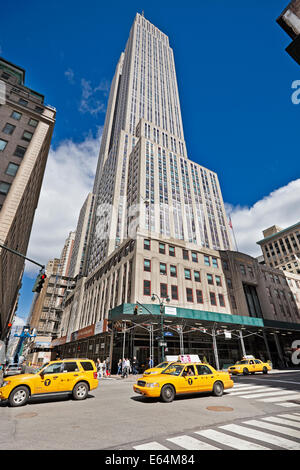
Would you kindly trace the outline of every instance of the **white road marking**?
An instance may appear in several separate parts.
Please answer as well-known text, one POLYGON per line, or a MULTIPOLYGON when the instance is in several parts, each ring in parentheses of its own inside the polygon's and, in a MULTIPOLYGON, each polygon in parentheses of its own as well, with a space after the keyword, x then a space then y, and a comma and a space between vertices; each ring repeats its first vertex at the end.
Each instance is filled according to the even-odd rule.
POLYGON ((278 406, 280 406, 288 408, 293 408, 299 406, 300 406, 300 404, 291 403, 287 402, 282 402, 284 403, 278 403, 278 406))
POLYGON ((297 394, 291 395, 287 398, 288 397, 281 397, 269 398, 259 399, 258 401, 270 403, 284 401, 296 399, 300 399, 300 395, 298 392, 297 394))
POLYGON ((139 445, 134 447, 135 450, 171 450, 154 440, 153 442, 151 442, 139 445))
POLYGON ((236 449, 241 450, 270 450, 269 448, 253 443, 249 441, 233 437, 222 432, 209 429, 210 430, 206 430, 195 432, 199 435, 236 449))
POLYGON ((243 435, 249 438, 249 437, 254 439, 275 445, 286 449, 295 450, 300 450, 300 444, 290 440, 280 437, 264 432, 245 427, 239 425, 231 424, 229 425, 221 426, 220 428, 237 434, 239 435, 243 435))
MULTIPOLYGON (((258 427, 272 431, 283 434, 287 436, 294 437, 298 439, 300 439, 300 434, 299 430, 287 428, 286 426, 281 426, 267 422, 263 422, 256 420, 251 420, 243 423, 244 424, 257 427, 258 427)), ((299 450, 300 448, 300 442, 299 445, 299 450)))
POLYGON ((271 396, 286 395, 290 395, 294 394, 294 391, 280 390, 279 392, 278 389, 275 391, 267 391, 260 393, 254 393, 252 394, 244 395, 240 398, 258 398, 266 396, 271 396))
POLYGON ((185 449, 192 450, 222 450, 218 448, 207 443, 186 435, 182 435, 184 436, 180 436, 173 438, 166 439, 169 441, 185 449))
MULTIPOLYGON (((230 394, 236 394, 234 395, 240 394, 238 395, 245 393, 249 393, 251 391, 261 390, 264 389, 268 390, 272 387, 262 386, 255 387, 257 386, 252 386, 244 389, 234 390, 234 389, 230 391, 230 394)), ((274 389, 275 391, 275 388, 274 389)), ((278 391, 278 388, 277 389, 278 391)))
MULTIPOLYGON (((276 417, 270 416, 272 417, 266 417, 262 418, 264 422, 265 421, 272 422, 276 424, 279 424, 291 426, 300 429, 300 422, 296 422, 290 419, 283 418, 282 415, 280 417, 276 417)), ((300 437, 300 433, 298 430, 299 434, 299 439, 300 437)))
POLYGON ((294 414, 281 414, 280 417, 286 418, 297 421, 300 421, 300 415, 299 417, 296 413, 294 414))

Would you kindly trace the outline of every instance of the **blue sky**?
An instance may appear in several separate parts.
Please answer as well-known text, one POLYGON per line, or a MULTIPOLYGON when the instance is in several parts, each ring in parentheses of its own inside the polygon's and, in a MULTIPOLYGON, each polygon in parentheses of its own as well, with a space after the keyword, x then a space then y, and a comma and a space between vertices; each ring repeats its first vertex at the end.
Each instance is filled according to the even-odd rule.
MULTIPOLYGON (((104 122, 109 85, 120 54, 124 49, 135 13, 144 9, 145 17, 167 34, 174 52, 185 135, 189 158, 217 172, 220 180, 224 201, 233 208, 242 207, 250 208, 273 192, 288 185, 299 178, 299 159, 298 152, 300 105, 294 105, 291 100, 293 81, 300 79, 300 68, 284 50, 291 40, 276 23, 276 19, 287 4, 289 0, 251 0, 249 8, 241 1, 232 0, 186 1, 183 8, 182 2, 172 1, 142 3, 133 1, 106 3, 93 0, 80 1, 19 2, 7 4, 1 14, 0 46, 2 56, 26 69, 26 85, 44 94, 46 102, 57 108, 57 119, 52 144, 53 151, 59 149, 63 141, 69 140, 75 144, 96 136, 104 122)), ((32 280, 25 275, 20 304, 21 316, 25 315, 31 300, 32 280)), ((299 213, 295 215, 295 222, 300 219, 299 213)))

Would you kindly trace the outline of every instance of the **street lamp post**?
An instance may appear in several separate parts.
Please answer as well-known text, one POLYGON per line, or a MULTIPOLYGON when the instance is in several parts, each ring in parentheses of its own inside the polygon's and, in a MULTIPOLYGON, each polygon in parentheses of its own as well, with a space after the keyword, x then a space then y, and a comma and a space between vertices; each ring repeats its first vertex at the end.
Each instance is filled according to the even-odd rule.
MULTIPOLYGON (((157 294, 153 293, 151 299, 154 302, 156 298, 158 299, 160 306, 160 310, 161 330, 161 341, 163 344, 164 338, 164 320, 163 322, 164 316, 164 310, 165 304, 164 302, 157 294)), ((163 362, 165 357, 164 351, 164 347, 162 344, 161 349, 161 362, 163 362)), ((166 300, 166 302, 170 303, 170 299, 167 295, 166 300)))

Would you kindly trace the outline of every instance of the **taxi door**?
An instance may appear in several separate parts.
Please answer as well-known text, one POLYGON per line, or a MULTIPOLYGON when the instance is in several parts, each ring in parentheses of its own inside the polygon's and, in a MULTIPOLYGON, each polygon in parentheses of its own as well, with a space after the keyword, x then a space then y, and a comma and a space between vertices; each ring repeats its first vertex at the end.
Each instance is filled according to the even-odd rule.
POLYGON ((207 366, 203 364, 199 365, 196 365, 197 370, 198 374, 198 378, 199 391, 203 392, 208 391, 212 391, 214 380, 214 376, 212 370, 207 366))
POLYGON ((76 361, 71 361, 73 362, 65 362, 63 365, 63 369, 61 375, 60 373, 59 383, 60 391, 72 391, 76 383, 77 383, 80 372, 79 366, 76 361))
POLYGON ((194 365, 189 365, 184 368, 184 369, 181 375, 176 381, 176 388, 178 393, 195 393, 199 391, 198 380, 198 378, 194 365), (189 375, 189 371, 192 371, 193 375, 189 375))
POLYGON ((255 371, 258 372, 262 372, 263 367, 263 363, 259 360, 255 360, 254 363, 255 361, 255 371))
POLYGON ((256 367, 254 360, 249 360, 249 364, 248 369, 249 367, 249 372, 253 373, 257 370, 256 367))
POLYGON ((33 394, 52 393, 61 391, 60 390, 59 380, 63 366, 63 362, 56 362, 49 365, 39 373, 36 375, 34 383, 34 390, 33 394))

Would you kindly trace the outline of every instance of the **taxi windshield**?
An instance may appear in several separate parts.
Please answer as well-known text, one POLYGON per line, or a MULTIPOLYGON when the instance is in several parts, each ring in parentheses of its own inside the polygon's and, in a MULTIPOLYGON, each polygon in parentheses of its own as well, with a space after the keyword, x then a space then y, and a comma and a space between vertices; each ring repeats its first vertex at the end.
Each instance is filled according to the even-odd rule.
POLYGON ((161 363, 154 367, 159 368, 164 368, 168 366, 168 362, 163 362, 161 363))
POLYGON ((180 365, 172 364, 174 365, 170 365, 161 373, 163 374, 167 374, 171 375, 178 376, 180 375, 184 367, 184 365, 180 365))
POLYGON ((34 371, 33 373, 36 374, 40 373, 40 371, 46 367, 49 363, 50 362, 48 362, 44 364, 34 371))
POLYGON ((247 360, 243 360, 241 361, 237 361, 236 364, 248 364, 248 361, 247 360))

